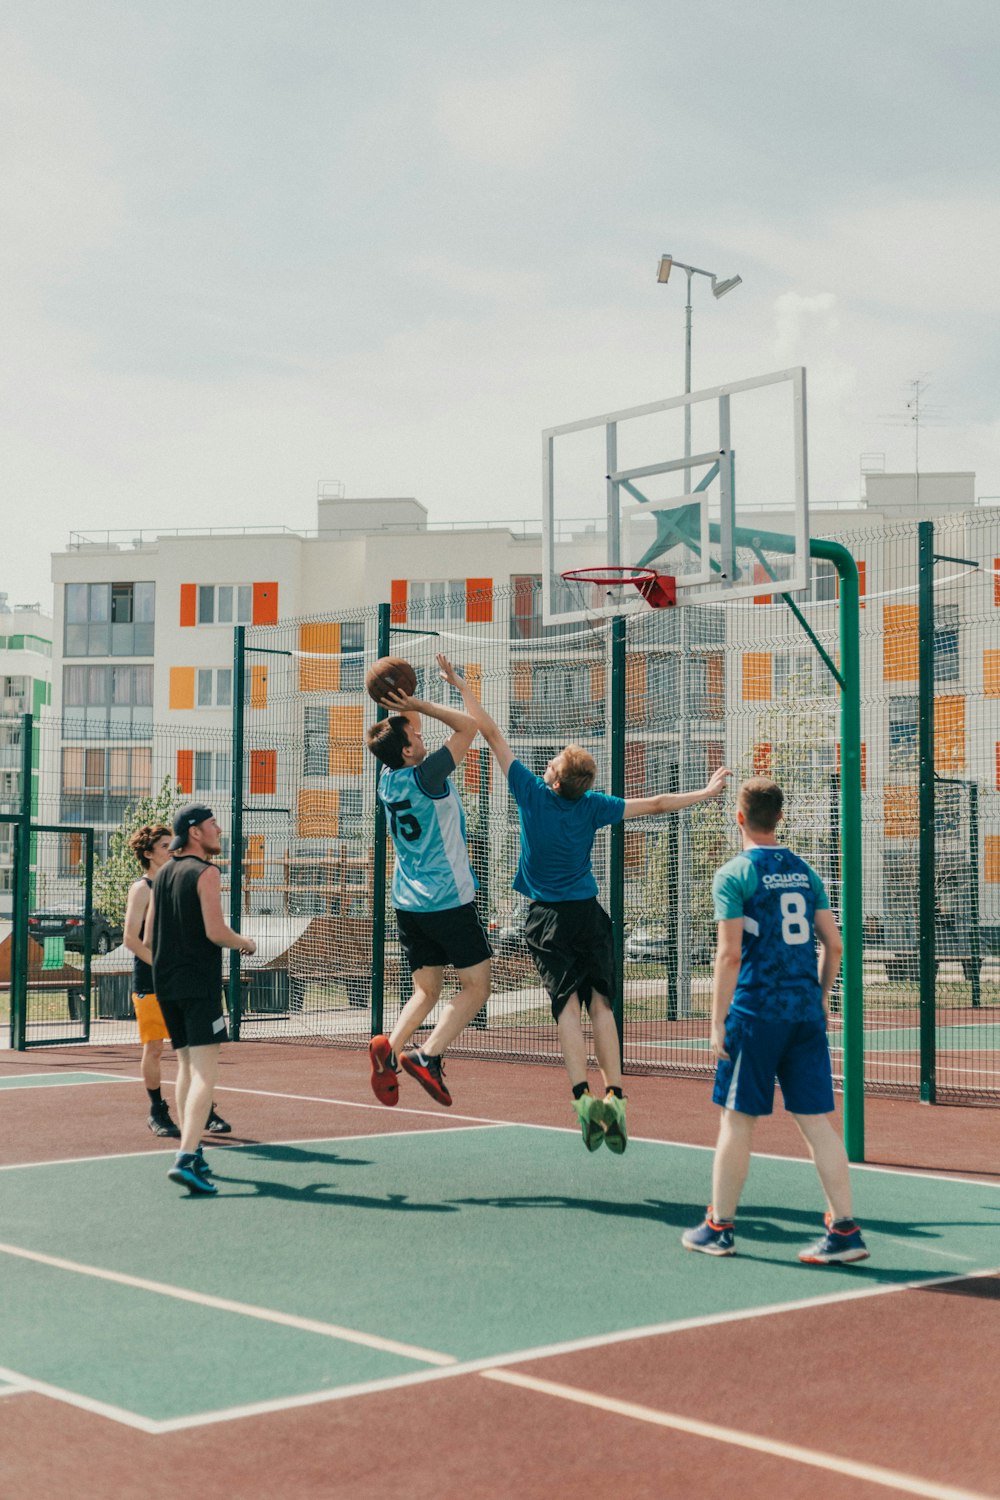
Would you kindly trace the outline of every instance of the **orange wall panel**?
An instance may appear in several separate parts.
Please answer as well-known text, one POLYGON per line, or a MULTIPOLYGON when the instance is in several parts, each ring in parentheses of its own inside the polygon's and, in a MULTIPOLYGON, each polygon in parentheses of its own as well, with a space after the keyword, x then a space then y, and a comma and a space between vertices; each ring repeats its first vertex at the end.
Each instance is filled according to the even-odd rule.
POLYGON ((914 604, 885 604, 883 611, 883 676, 885 681, 916 681, 919 675, 918 605, 914 604))
POLYGON ((407 616, 408 584, 407 579, 393 579, 390 585, 390 618, 392 623, 405 624, 407 616))
POLYGON ((490 623, 493 618, 493 580, 489 578, 466 578, 466 621, 472 623, 490 623))
POLYGON ((340 683, 340 658, 341 628, 339 622, 300 624, 299 636, 299 690, 304 692, 317 691, 338 691, 340 683))
POLYGON ((742 671, 741 696, 744 701, 763 701, 772 698, 773 665, 771 652, 744 652, 742 658, 742 671))
POLYGON ((250 835, 245 839, 244 856, 244 876, 248 881, 263 882, 265 869, 265 839, 263 835, 250 835))
POLYGON ((258 710, 267 708, 268 667, 264 665, 252 665, 250 673, 250 708, 258 710))
POLYGON ((338 790, 300 789, 298 793, 296 826, 297 836, 303 838, 337 838, 339 828, 339 794, 338 790))
POLYGON ((196 623, 196 612, 197 586, 193 583, 180 584, 180 602, 179 623, 181 627, 193 627, 196 623))
POLYGON ((916 785, 886 785, 883 796, 884 828, 886 838, 917 838, 919 833, 919 794, 916 785))
POLYGON ((985 649, 983 655, 983 690, 986 697, 1000 697, 1000 649, 985 649))
POLYGON ((984 878, 986 882, 993 884, 1000 884, 1000 835, 986 835, 984 842, 984 878))
POLYGON ((772 750, 772 745, 767 741, 754 746, 752 762, 754 775, 759 776, 766 776, 770 774, 772 750))
POLYGON ((273 750, 254 750, 249 755, 249 790, 252 795, 272 795, 276 792, 277 770, 277 752, 273 750))
POLYGON ((329 770, 331 774, 342 774, 357 775, 363 771, 365 760, 365 752, 363 742, 363 709, 359 706, 332 706, 329 711, 329 770))
POLYGON ((947 775, 963 770, 965 766, 965 699, 963 695, 936 695, 934 701, 934 753, 935 769, 938 774, 947 775))
POLYGON ((176 710, 193 709, 195 701, 195 669, 191 667, 171 667, 169 671, 169 707, 176 710))
POLYGON ((176 754, 176 784, 178 792, 188 796, 193 794, 193 766, 194 754, 193 750, 178 750, 176 754))
POLYGON ((277 580, 266 582, 254 582, 252 586, 252 621, 254 625, 272 625, 278 622, 278 596, 279 588, 277 580))

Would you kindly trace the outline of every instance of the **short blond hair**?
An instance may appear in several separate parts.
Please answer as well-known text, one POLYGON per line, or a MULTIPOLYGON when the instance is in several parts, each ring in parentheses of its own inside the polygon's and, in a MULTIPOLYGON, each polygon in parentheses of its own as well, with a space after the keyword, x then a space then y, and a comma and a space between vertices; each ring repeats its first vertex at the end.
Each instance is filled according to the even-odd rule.
POLYGON ((582 747, 576 744, 569 744, 552 760, 559 794, 570 800, 577 800, 592 788, 597 772, 597 766, 594 757, 582 747))

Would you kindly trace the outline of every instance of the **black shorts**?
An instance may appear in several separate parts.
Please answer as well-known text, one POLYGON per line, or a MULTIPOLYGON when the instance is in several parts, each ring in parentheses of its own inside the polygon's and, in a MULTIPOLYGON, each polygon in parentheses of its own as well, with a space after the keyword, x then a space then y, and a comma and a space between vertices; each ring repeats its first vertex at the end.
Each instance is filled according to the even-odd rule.
POLYGON ((174 1050, 187 1047, 219 1044, 229 1041, 221 994, 216 998, 199 997, 192 999, 170 1001, 159 996, 159 1004, 174 1050))
POLYGON ((553 1017, 557 1019, 571 996, 577 994, 582 1004, 589 1007, 594 991, 612 1002, 616 993, 612 922, 595 897, 583 900, 549 903, 534 901, 530 904, 524 926, 525 940, 544 986, 550 997, 553 1017))
POLYGON ((425 967, 443 967, 449 964, 456 969, 467 969, 491 958, 493 952, 475 905, 470 903, 459 907, 441 911, 425 912, 395 909, 401 946, 412 972, 425 967))

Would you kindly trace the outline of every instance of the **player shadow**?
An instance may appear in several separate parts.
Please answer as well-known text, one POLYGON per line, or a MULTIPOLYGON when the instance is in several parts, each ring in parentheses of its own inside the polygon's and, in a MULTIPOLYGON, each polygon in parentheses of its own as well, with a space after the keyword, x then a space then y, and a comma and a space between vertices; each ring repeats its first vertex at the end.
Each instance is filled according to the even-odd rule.
POLYGON ((556 1194, 531 1196, 514 1194, 479 1197, 468 1197, 450 1201, 463 1206, 492 1207, 503 1209, 565 1209, 593 1213, 604 1216, 647 1220, 673 1227, 687 1227, 700 1221, 704 1213, 704 1204, 693 1205, 649 1199, 642 1202, 624 1202, 556 1194))
POLYGON ((273 1162, 293 1165, 311 1163, 327 1166, 372 1166, 371 1159, 346 1156, 332 1150, 317 1150, 302 1146, 252 1141, 240 1147, 239 1156, 251 1157, 273 1162))
MULTIPOLYGON (((341 1208, 411 1213, 448 1213, 459 1212, 457 1208, 441 1203, 418 1203, 409 1201, 406 1195, 390 1193, 380 1197, 338 1192, 329 1181, 317 1182, 298 1187, 285 1183, 240 1177, 216 1171, 213 1164, 213 1178, 219 1188, 218 1199, 254 1198, 275 1199, 297 1204, 311 1204, 341 1208), (247 1192, 230 1192, 230 1186, 246 1188, 247 1192)), ((328 1163, 330 1158, 321 1158, 328 1163)))

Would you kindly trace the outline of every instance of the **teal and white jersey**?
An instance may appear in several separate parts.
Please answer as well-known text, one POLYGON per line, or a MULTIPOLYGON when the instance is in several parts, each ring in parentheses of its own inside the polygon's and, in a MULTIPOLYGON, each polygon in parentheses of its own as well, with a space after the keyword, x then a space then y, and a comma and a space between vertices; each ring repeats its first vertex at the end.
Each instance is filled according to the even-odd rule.
POLYGON ((803 860, 781 845, 746 848, 717 871, 712 885, 716 920, 743 919, 742 959, 731 1007, 733 1011, 771 1021, 797 1022, 822 1018, 822 993, 818 975, 814 922, 815 912, 829 907, 829 900, 820 876, 803 860))
POLYGON ((477 882, 469 860, 462 803, 449 778, 456 766, 449 750, 445 746, 427 756, 419 767, 383 771, 378 782, 378 796, 384 805, 395 852, 395 865, 392 883, 392 904, 398 909, 433 913, 469 904, 475 897, 477 882))

